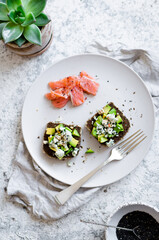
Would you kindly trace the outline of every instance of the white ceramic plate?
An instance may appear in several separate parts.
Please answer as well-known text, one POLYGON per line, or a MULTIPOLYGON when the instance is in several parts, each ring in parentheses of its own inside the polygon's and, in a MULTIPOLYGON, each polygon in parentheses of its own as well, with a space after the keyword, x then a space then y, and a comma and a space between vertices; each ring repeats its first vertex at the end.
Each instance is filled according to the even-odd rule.
POLYGON ((56 179, 68 184, 72 184, 82 177, 108 157, 110 150, 103 146, 99 148, 100 144, 90 134, 85 127, 85 123, 92 115, 90 112, 96 113, 96 110, 102 108, 107 102, 112 101, 119 109, 124 111, 124 113, 131 122, 131 128, 127 136, 139 129, 143 130, 147 136, 146 140, 129 155, 121 161, 111 163, 100 171, 87 182, 83 187, 91 187, 100 186, 112 183, 122 178, 131 172, 142 160, 149 149, 153 135, 154 129, 154 110, 152 101, 148 91, 140 77, 137 74, 124 64, 111 58, 100 55, 89 54, 85 54, 67 58, 53 65, 38 78, 29 90, 24 103, 22 114, 22 129, 25 142, 28 149, 31 155, 38 165, 48 174, 56 179), (51 159, 44 154, 42 150, 42 146, 43 136, 46 125, 49 121, 55 121, 60 116, 63 118, 62 122, 69 124, 73 123, 81 126, 83 130, 82 139, 85 139, 80 143, 83 147, 77 157, 72 159, 73 167, 68 167, 66 161, 60 161, 55 159, 51 159), (99 90, 96 96, 88 95, 84 104, 78 107, 73 107, 70 102, 64 108, 60 109, 53 108, 51 102, 44 98, 44 94, 49 92, 48 82, 58 80, 69 75, 78 74, 83 70, 94 76, 98 76, 100 85, 99 90), (85 151, 90 146, 96 153, 85 156, 85 151))
MULTIPOLYGON (((107 222, 108 226, 109 225, 117 226, 122 217, 128 213, 135 211, 141 211, 145 212, 149 214, 158 222, 159 222, 159 212, 155 208, 148 206, 144 204, 135 203, 133 204, 129 204, 125 205, 120 208, 117 209, 109 218, 107 222)), ((112 228, 106 228, 105 235, 105 239, 110 240, 108 239, 114 240, 118 240, 116 234, 116 229, 112 228)))

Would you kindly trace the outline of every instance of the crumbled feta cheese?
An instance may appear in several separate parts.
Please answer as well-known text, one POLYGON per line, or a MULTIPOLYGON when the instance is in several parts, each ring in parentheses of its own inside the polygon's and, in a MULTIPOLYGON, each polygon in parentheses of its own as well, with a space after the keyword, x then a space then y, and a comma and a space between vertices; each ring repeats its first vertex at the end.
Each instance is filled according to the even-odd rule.
POLYGON ((110 147, 114 145, 114 140, 112 139, 110 139, 109 142, 106 143, 108 147, 110 147))
POLYGON ((69 149, 66 143, 64 143, 63 145, 65 152, 67 148, 67 151, 69 149))
POLYGON ((43 143, 44 144, 48 144, 48 141, 44 140, 43 143))
POLYGON ((62 121, 62 117, 60 116, 59 115, 55 122, 61 122, 62 121))
POLYGON ((68 167, 72 167, 73 163, 70 161, 68 161, 67 164, 68 167))
POLYGON ((116 135, 117 133, 114 129, 112 133, 112 134, 116 135))
POLYGON ((60 126, 59 130, 60 128, 60 131, 62 131, 66 128, 62 126, 60 126))
POLYGON ((51 148, 52 147, 52 143, 54 144, 57 144, 59 146, 64 146, 66 149, 67 144, 72 140, 72 133, 66 129, 62 127, 61 133, 59 134, 60 133, 56 133, 53 139, 53 140, 50 144, 51 148))
POLYGON ((50 147, 56 149, 57 151, 58 147, 57 144, 53 143, 55 142, 50 142, 49 145, 50 147))
POLYGON ((103 120, 102 121, 102 126, 103 124, 106 128, 107 127, 108 121, 107 119, 103 120))
POLYGON ((57 143, 59 141, 58 136, 55 136, 53 140, 54 143, 57 143))
POLYGON ((58 141, 57 144, 58 146, 62 146, 63 145, 63 141, 58 141))
POLYGON ((58 149, 55 153, 56 156, 60 159, 62 159, 64 155, 64 151, 60 149, 58 149))
POLYGON ((67 142, 70 142, 72 139, 72 133, 70 131, 66 130, 66 138, 67 142))
POLYGON ((73 153, 72 151, 72 156, 74 156, 74 158, 77 154, 79 150, 78 148, 74 148, 73 153))
POLYGON ((107 118, 108 119, 113 123, 117 121, 117 120, 114 113, 113 114, 109 114, 106 116, 107 118))
POLYGON ((62 136, 57 133, 56 133, 54 138, 58 139, 56 140, 61 140, 61 138, 62 136))
POLYGON ((108 128, 108 131, 107 129, 108 134, 112 134, 113 132, 113 128, 108 128))
POLYGON ((103 129, 103 126, 97 123, 97 129, 103 129))
POLYGON ((100 135, 104 133, 105 131, 102 125, 98 124, 97 125, 96 130, 98 135, 100 135))

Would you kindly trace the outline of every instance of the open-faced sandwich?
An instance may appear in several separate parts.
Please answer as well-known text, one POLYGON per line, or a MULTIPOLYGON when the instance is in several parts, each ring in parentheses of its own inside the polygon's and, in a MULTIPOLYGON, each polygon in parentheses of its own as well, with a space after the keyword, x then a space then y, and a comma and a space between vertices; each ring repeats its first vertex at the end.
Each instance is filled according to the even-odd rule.
POLYGON ((86 126, 86 127, 91 133, 98 141, 100 143, 109 147, 113 146, 116 143, 127 133, 130 126, 129 120, 125 117, 121 111, 111 102, 104 107, 95 114, 92 118, 87 121, 86 126))
POLYGON ((72 125, 67 125, 62 123, 58 124, 58 123, 49 122, 47 125, 44 135, 43 144, 43 149, 44 151, 48 156, 57 158, 60 160, 62 160, 74 157, 78 155, 80 147, 81 137, 81 127, 72 125))

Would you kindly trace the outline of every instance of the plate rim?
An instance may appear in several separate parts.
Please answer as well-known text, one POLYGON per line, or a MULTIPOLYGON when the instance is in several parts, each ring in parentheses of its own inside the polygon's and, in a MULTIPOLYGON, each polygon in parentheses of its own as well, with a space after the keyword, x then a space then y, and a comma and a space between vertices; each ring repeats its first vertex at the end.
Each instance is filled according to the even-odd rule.
POLYGON ((32 87, 36 84, 43 74, 53 67, 54 65, 59 64, 59 63, 75 57, 92 56, 103 57, 109 59, 110 59, 123 65, 135 74, 138 78, 142 84, 149 97, 152 106, 153 118, 153 128, 151 140, 149 146, 146 150, 144 155, 142 159, 136 167, 132 169, 129 173, 118 179, 108 184, 97 184, 93 186, 82 186, 82 188, 90 188, 106 186, 116 182, 122 179, 131 173, 143 160, 147 154, 149 150, 152 143, 153 137, 154 139, 155 125, 155 113, 154 104, 152 100, 152 97, 145 83, 138 73, 137 73, 125 63, 117 59, 103 54, 95 53, 80 53, 82 54, 77 54, 62 58, 56 61, 39 74, 39 75, 31 85, 28 90, 25 96, 21 113, 21 126, 24 142, 29 153, 33 160, 41 169, 43 171, 50 176, 55 179, 69 186, 71 185, 64 181, 62 181, 59 179, 52 176, 44 170, 41 167, 33 157, 29 150, 29 148, 27 142, 26 142, 23 130, 23 116, 26 100, 28 95, 31 90, 32 87))

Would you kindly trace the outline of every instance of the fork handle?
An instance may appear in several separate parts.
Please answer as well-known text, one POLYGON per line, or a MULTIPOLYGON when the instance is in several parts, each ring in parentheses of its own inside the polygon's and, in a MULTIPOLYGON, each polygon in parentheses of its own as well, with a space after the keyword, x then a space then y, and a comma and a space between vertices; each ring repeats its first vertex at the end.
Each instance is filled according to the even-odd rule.
POLYGON ((77 190, 87 181, 97 172, 104 166, 110 162, 110 158, 107 159, 107 160, 98 166, 86 175, 76 182, 70 186, 60 192, 56 195, 55 196, 54 198, 56 202, 60 205, 63 205, 77 190))

